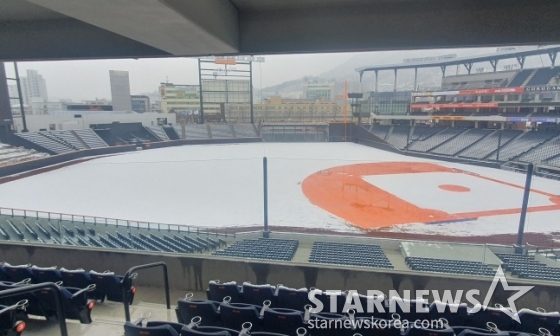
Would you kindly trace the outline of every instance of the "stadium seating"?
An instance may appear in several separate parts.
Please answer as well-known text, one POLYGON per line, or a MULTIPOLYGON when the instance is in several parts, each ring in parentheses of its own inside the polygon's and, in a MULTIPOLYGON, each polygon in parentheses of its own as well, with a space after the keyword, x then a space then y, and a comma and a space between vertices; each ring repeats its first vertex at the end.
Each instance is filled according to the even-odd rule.
POLYGON ((69 131, 51 131, 53 132, 46 131, 40 132, 40 134, 53 140, 58 142, 62 142, 65 145, 77 150, 88 149, 83 143, 79 141, 73 133, 69 131))
POLYGON ((392 126, 390 125, 374 125, 373 128, 371 128, 370 132, 382 140, 384 140, 390 130, 392 126))
POLYGON ((460 157, 464 157, 478 159, 482 160, 486 158, 495 160, 495 155, 488 157, 491 154, 497 150, 499 142, 503 146, 517 136, 521 134, 521 131, 511 130, 506 130, 502 131, 496 131, 488 136, 482 139, 460 153, 459 154, 460 157), (500 141, 500 132, 502 132, 500 141))
POLYGON ((355 266, 381 268, 388 268, 392 270, 393 266, 380 246, 376 245, 341 243, 318 242, 314 242, 311 253, 309 258, 309 262, 314 263, 331 264, 355 266))
POLYGON ((174 231, 144 228, 138 228, 132 231, 127 226, 103 225, 101 230, 99 224, 80 221, 64 220, 59 223, 48 219, 0 215, 0 239, 24 242, 33 242, 45 244, 63 244, 75 246, 139 250, 174 253, 196 253, 215 249, 226 245, 226 241, 218 237, 210 238, 208 233, 197 231, 188 232, 182 231, 174 231), (96 228, 102 232, 96 233, 96 228))
POLYGON ((519 157, 518 160, 524 162, 540 163, 556 156, 560 155, 560 138, 551 142, 546 143, 533 150, 526 153, 519 157))
POLYGON ((39 153, 34 150, 29 150, 22 147, 13 147, 9 145, 0 142, 0 167, 20 162, 31 160, 48 156, 48 154, 44 153, 39 153))
POLYGON ((25 310, 29 302, 24 300, 12 305, 8 306, 0 305, 0 335, 19 336, 26 329, 26 325, 25 321, 27 317, 25 310))
POLYGON ((150 132, 156 137, 160 140, 165 141, 166 141, 170 140, 167 134, 162 127, 163 126, 146 126, 146 129, 150 132))
POLYGON ((405 148, 407 144, 407 142, 409 135, 410 130, 410 126, 394 126, 393 130, 386 140, 389 144, 393 145, 396 148, 401 150, 405 148))
POLYGON ((491 133, 493 131, 482 129, 470 129, 460 135, 454 138, 433 150, 432 152, 438 154, 450 155, 454 156, 455 155, 469 146, 491 133))
POLYGON ((416 151, 427 152, 449 140, 465 131, 465 129, 459 128, 443 128, 440 132, 436 133, 429 137, 427 137, 420 141, 420 140, 413 142, 408 148, 409 150, 416 151))
POLYGON ((458 260, 412 257, 406 257, 405 261, 412 270, 440 273, 445 273, 460 274, 482 276, 495 276, 495 271, 490 266, 481 262, 463 261, 458 260))
POLYGON ((220 256, 234 257, 252 259, 262 259, 286 261, 291 261, 300 241, 294 240, 275 239, 263 238, 257 239, 245 239, 241 241, 237 241, 224 250, 219 250, 212 253, 213 255, 220 256))
POLYGON ((550 80, 554 77, 558 75, 560 72, 560 68, 552 67, 554 68, 547 67, 545 68, 541 68, 537 69, 533 76, 531 78, 527 83, 526 86, 545 85, 549 84, 550 80))
MULTIPOLYGON (((552 132, 534 131, 528 131, 521 136, 514 139, 506 144, 500 148, 500 155, 499 160, 505 162, 503 161, 508 161, 520 155, 552 138, 558 134, 552 132)), ((495 159, 496 153, 494 153, 490 159, 495 159)))
POLYGON ((75 149, 64 144, 51 139, 47 137, 40 133, 17 133, 16 135, 23 139, 43 148, 50 153, 58 154, 70 152, 75 150, 75 149))
POLYGON ((519 87, 525 83, 525 82, 534 71, 534 69, 524 69, 517 73, 515 77, 511 80, 508 86, 509 87, 519 87))
POLYGON ((503 269, 521 278, 540 280, 556 281, 560 281, 560 268, 551 267, 547 266, 543 263, 536 260, 531 256, 523 256, 511 254, 503 254, 495 253, 503 262, 503 269))
POLYGON ((81 130, 77 129, 72 131, 76 134, 77 138, 78 137, 90 148, 95 148, 106 147, 109 145, 99 137, 93 130, 89 129, 83 129, 81 130))
MULTIPOLYGON (((408 335, 435 336, 478 335, 555 335, 559 332, 560 312, 545 312, 541 309, 537 310, 521 309, 517 314, 522 323, 517 323, 510 315, 509 308, 498 305, 494 307, 479 306, 471 307, 464 303, 424 302, 425 312, 416 311, 421 302, 395 297, 388 300, 381 298, 380 304, 387 311, 381 317, 379 312, 366 311, 359 316, 353 310, 342 312, 342 308, 337 307, 338 313, 328 313, 330 298, 320 298, 325 307, 322 312, 315 313, 310 310, 313 305, 307 295, 310 291, 306 288, 297 291, 301 296, 293 295, 281 296, 283 286, 278 285, 277 295, 271 300, 265 300, 263 304, 233 303, 227 295, 221 302, 210 300, 192 300, 192 293, 179 300, 176 310, 179 322, 182 326, 180 335, 299 335, 304 333, 312 335, 393 335, 397 336, 408 335), (425 328, 414 328, 409 323, 407 328, 396 328, 395 320, 425 320, 442 321, 442 325, 425 328), (376 325, 385 325, 387 328, 377 329, 361 325, 366 320, 375 321, 376 325), (326 329, 312 328, 310 323, 319 326, 322 321, 332 321, 331 327, 326 329), (341 323, 354 321, 354 328, 342 328, 340 323, 337 328, 334 320, 341 323), (294 309, 285 306, 302 307, 294 309)), ((231 293, 238 295, 237 300, 244 301, 244 294, 241 287, 231 281, 231 293)), ((362 307, 367 307, 367 299, 361 295, 362 307)), ((334 300, 343 306, 347 297, 341 296, 342 300, 334 300)), ((208 286, 220 284, 213 280, 208 286)), ((149 324, 145 327, 152 327, 159 324, 149 324)), ((221 298, 225 293, 216 293, 221 298)))

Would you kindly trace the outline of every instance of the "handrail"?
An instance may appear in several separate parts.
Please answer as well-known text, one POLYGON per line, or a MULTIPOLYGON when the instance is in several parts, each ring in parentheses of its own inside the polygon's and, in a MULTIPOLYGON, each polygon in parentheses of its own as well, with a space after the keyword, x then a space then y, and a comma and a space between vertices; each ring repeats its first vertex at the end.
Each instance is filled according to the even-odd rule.
MULTIPOLYGON (((161 266, 163 268, 164 284, 165 293, 166 297, 166 301, 167 309, 170 309, 170 294, 169 287, 167 266, 165 262, 157 262, 153 263, 134 266, 127 271, 121 282, 122 285, 129 278, 130 278, 133 273, 138 270, 152 268, 161 266)), ((126 322, 130 322, 130 314, 129 305, 126 288, 122 286, 125 315, 126 322)))
POLYGON ((175 231, 179 233, 195 233, 200 235, 204 235, 220 237, 221 236, 226 237, 231 236, 235 237, 235 233, 228 233, 228 229, 222 231, 223 228, 215 227, 216 228, 199 226, 178 224, 170 224, 147 222, 115 218, 73 214, 48 211, 23 209, 4 207, 0 207, 0 215, 15 216, 23 217, 25 219, 30 218, 38 220, 39 218, 51 220, 69 221, 73 222, 90 223, 96 225, 114 225, 118 227, 122 227, 163 231, 175 231))
POLYGON ((62 303, 62 298, 61 293, 59 287, 55 284, 51 282, 47 282, 45 283, 36 284, 32 285, 28 285, 16 288, 4 290, 0 291, 0 298, 15 296, 15 295, 29 293, 37 291, 43 289, 52 289, 55 293, 55 302, 60 331, 61 336, 68 336, 68 334, 64 310, 62 303))

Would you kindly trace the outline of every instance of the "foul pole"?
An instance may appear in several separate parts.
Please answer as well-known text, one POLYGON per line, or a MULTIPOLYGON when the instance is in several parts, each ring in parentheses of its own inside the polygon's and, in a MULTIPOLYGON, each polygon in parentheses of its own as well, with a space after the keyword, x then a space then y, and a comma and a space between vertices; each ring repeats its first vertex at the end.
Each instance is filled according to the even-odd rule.
POLYGON ((345 81, 344 83, 343 104, 344 126, 344 141, 348 141, 346 140, 347 136, 347 115, 348 95, 348 81, 345 81))

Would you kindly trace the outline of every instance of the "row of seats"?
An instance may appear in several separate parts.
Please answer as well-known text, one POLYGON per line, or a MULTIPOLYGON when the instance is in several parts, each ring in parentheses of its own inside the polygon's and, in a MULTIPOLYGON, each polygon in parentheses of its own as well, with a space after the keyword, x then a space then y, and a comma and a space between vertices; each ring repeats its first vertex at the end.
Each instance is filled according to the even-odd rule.
POLYGON ((42 131, 34 133, 17 133, 16 135, 24 139, 44 148, 48 151, 53 152, 57 154, 92 148, 106 147, 108 146, 92 129, 83 129, 81 130, 47 131, 42 131))
POLYGON ((299 244, 298 240, 275 239, 267 238, 260 238, 258 239, 244 239, 241 241, 237 241, 225 249, 214 252, 211 254, 218 256, 236 257, 241 258, 274 260, 287 261, 291 261, 299 244))
POLYGON ((499 145, 503 146, 505 145, 514 138, 519 135, 523 131, 513 130, 506 130, 502 131, 497 131, 479 141, 459 154, 460 157, 470 158, 477 159, 491 159, 495 160, 495 153, 492 158, 489 158, 489 155, 495 152, 499 145))
POLYGON ((314 263, 331 264, 357 266, 365 267, 384 268, 393 269, 393 266, 385 254, 382 248, 378 245, 343 243, 318 242, 314 242, 309 258, 309 262, 314 263))
POLYGON ((162 126, 146 126, 146 128, 149 131, 160 140, 165 141, 166 141, 170 140, 167 134, 163 128, 162 126))
POLYGON ((495 253, 503 262, 502 266, 504 269, 521 278, 552 281, 560 281, 560 268, 550 267, 539 261, 535 260, 533 256, 527 256, 512 254, 507 254, 495 253))
POLYGON ((465 275, 490 276, 495 276, 495 270, 490 266, 481 262, 466 261, 434 258, 412 257, 406 257, 405 262, 412 270, 439 273, 464 274, 465 275))
POLYGON ((224 239, 195 234, 191 235, 175 233, 171 231, 159 232, 155 230, 138 230, 135 234, 130 231, 121 233, 112 226, 106 226, 86 224, 79 222, 64 221, 60 223, 43 222, 29 217, 23 220, 6 216, 4 221, 0 216, 0 239, 16 241, 48 243, 90 247, 127 249, 177 253, 192 253, 212 250, 228 244, 224 239))
POLYGON ((97 301, 105 301, 124 302, 123 289, 126 293, 126 297, 129 303, 132 303, 136 289, 132 284, 132 280, 136 278, 136 274, 126 279, 122 276, 114 274, 113 272, 107 271, 100 273, 93 271, 87 272, 82 269, 72 270, 68 270, 64 268, 57 269, 56 267, 42 267, 27 265, 11 265, 3 262, 0 266, 0 281, 6 281, 12 283, 36 283, 51 282, 63 284, 66 287, 82 289, 89 288, 87 297, 97 301))
POLYGON ((25 320, 27 319, 27 314, 25 310, 27 308, 28 302, 26 301, 22 301, 12 305, 0 305, 0 335, 18 336, 21 335, 26 328, 25 320))
MULTIPOLYGON (((238 303, 232 302, 232 297, 226 296, 221 301, 205 300, 194 300, 192 294, 187 294, 186 298, 178 300, 176 311, 179 324, 183 324, 173 335, 183 335, 184 325, 190 323, 189 329, 204 328, 198 330, 200 334, 193 333, 185 335, 238 335, 238 331, 242 330, 249 323, 253 332, 269 332, 285 335, 303 334, 303 330, 312 335, 353 335, 357 332, 361 332, 365 335, 421 335, 429 336, 440 335, 486 335, 477 333, 460 334, 467 329, 478 333, 482 328, 492 327, 488 334, 496 333, 503 336, 523 333, 555 335, 559 332, 560 314, 556 312, 547 313, 542 310, 533 311, 528 309, 521 309, 516 316, 521 323, 517 323, 511 316, 511 311, 499 305, 495 308, 479 306, 469 307, 465 304, 449 304, 436 301, 430 304, 426 301, 408 300, 399 298, 371 297, 355 294, 353 301, 360 302, 362 307, 368 307, 368 301, 372 300, 379 303, 383 310, 377 309, 377 303, 374 311, 358 312, 352 310, 342 311, 347 298, 342 295, 336 299, 337 305, 336 312, 325 313, 329 309, 324 307, 323 312, 316 313, 312 311, 312 303, 309 299, 302 310, 281 307, 270 300, 265 300, 260 304, 238 303), (358 320, 385 320, 385 326, 390 325, 387 321, 396 319, 411 321, 428 319, 444 322, 436 329, 403 330, 398 328, 374 330, 363 328, 345 329, 314 329, 311 324, 318 325, 321 320, 345 320, 358 321, 358 320), (417 312, 416 307, 420 305, 426 308, 426 312, 417 312), (501 335, 498 330, 513 330, 501 335), (230 333, 213 334, 209 332, 221 332, 225 330, 230 333)), ((317 295, 327 308, 330 297, 317 295)), ((140 335, 131 333, 125 335, 140 335)), ((141 324, 135 323, 137 327, 141 324)))

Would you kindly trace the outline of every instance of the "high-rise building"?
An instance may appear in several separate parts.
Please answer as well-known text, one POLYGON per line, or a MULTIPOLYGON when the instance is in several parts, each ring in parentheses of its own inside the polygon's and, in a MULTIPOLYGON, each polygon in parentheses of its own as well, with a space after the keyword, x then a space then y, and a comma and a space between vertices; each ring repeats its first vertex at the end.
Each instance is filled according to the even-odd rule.
POLYGON ((132 111, 140 113, 143 113, 150 112, 150 99, 148 96, 144 95, 132 95, 131 97, 132 111))
POLYGON ((161 103, 161 113, 186 113, 200 110, 200 100, 199 85, 176 85, 172 83, 161 83, 160 87, 161 103))
POLYGON ((304 86, 304 99, 311 100, 334 100, 335 96, 335 82, 307 82, 304 86))
POLYGON ((45 79, 36 70, 28 69, 27 72, 27 77, 20 77, 21 83, 22 94, 23 100, 25 105, 31 106, 32 102, 44 102, 48 101, 48 97, 46 83, 45 79))
POLYGON ((18 92, 17 85, 15 84, 11 84, 13 85, 8 85, 8 94, 10 98, 10 105, 12 106, 19 105, 19 102, 17 98, 19 97, 18 92))
POLYGON ((116 111, 132 111, 132 106, 130 90, 129 75, 128 71, 109 70, 110 79, 113 110, 116 111))

